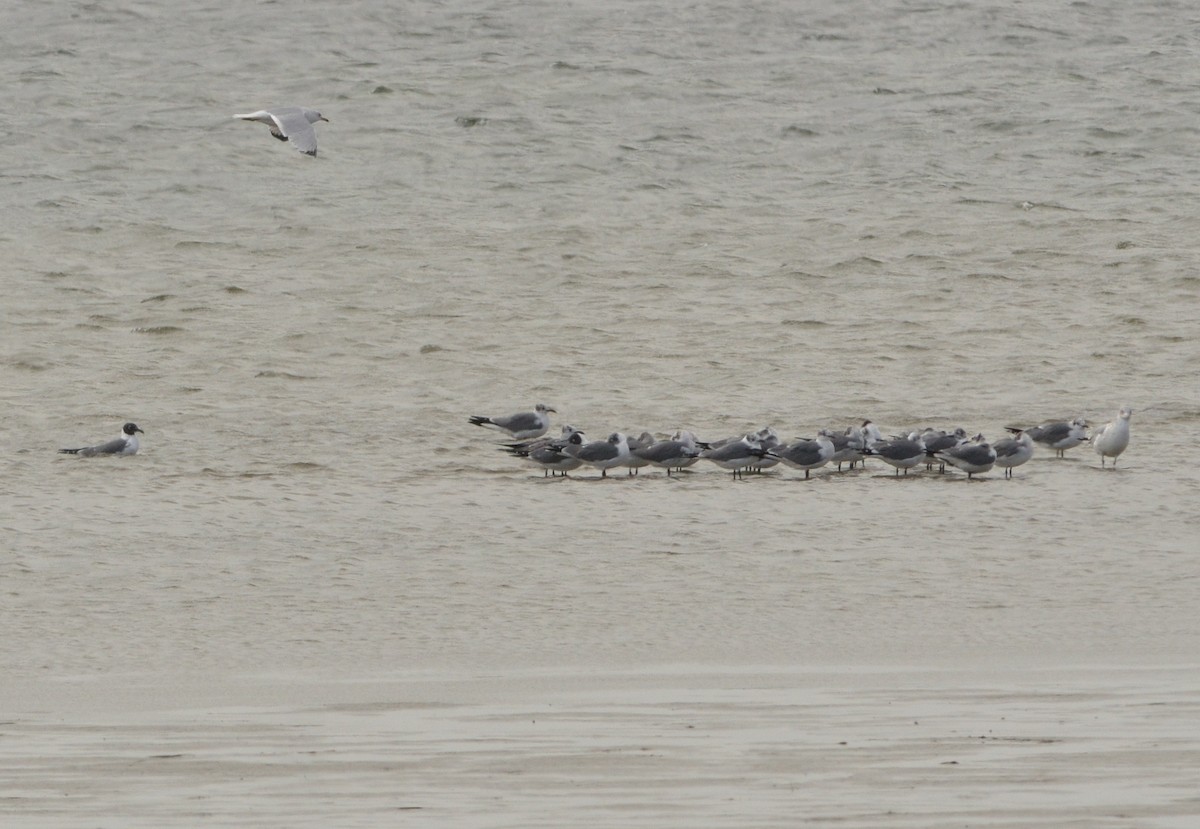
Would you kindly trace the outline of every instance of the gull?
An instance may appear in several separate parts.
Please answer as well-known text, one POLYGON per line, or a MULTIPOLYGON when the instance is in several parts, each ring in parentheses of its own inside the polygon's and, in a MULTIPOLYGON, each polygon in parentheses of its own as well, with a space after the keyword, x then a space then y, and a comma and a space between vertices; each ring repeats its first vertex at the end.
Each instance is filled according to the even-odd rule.
POLYGON ((732 472, 735 479, 743 475, 742 469, 757 463, 764 453, 761 442, 755 435, 747 435, 718 447, 705 450, 701 456, 732 472))
POLYGON ((693 434, 688 431, 678 431, 673 439, 659 441, 647 446, 631 450, 632 454, 655 466, 666 469, 669 477, 672 469, 680 469, 693 464, 700 455, 701 451, 697 445, 693 434))
POLYGON ((973 474, 986 472, 992 469, 996 461, 997 454, 987 442, 981 443, 968 443, 946 449, 938 452, 936 456, 939 460, 943 460, 966 472, 970 480, 973 474))
POLYGON ((572 447, 581 447, 586 439, 583 431, 574 431, 562 446, 552 443, 535 447, 526 454, 527 459, 543 468, 545 477, 560 473, 565 478, 569 472, 580 467, 583 462, 567 452, 572 447))
POLYGON ((537 403, 533 412, 525 412, 502 417, 470 416, 469 421, 472 425, 485 426, 493 426, 507 432, 518 441, 542 436, 549 429, 549 419, 547 412, 558 412, 553 408, 541 403, 537 403))
POLYGON ((246 114, 235 114, 233 118, 260 122, 268 125, 273 136, 282 141, 289 141, 299 152, 312 156, 317 156, 317 139, 312 125, 318 121, 329 121, 321 113, 308 108, 291 106, 267 110, 261 110, 246 114))
POLYGON ((864 420, 861 430, 864 440, 868 445, 884 441, 883 435, 877 426, 871 420, 864 420))
POLYGON ((825 465, 832 459, 836 451, 833 441, 827 436, 818 433, 817 439, 802 439, 785 447, 768 450, 767 454, 780 460, 791 467, 805 471, 805 479, 810 478, 810 471, 825 465))
POLYGON ((1116 459, 1127 447, 1130 437, 1130 429, 1129 420, 1134 411, 1130 408, 1124 406, 1118 413, 1117 418, 1096 432, 1092 439, 1093 448, 1100 455, 1103 469, 1105 465, 1105 458, 1110 456, 1113 460, 1113 469, 1116 469, 1116 459))
MULTIPOLYGON (((927 454, 932 458, 937 452, 957 446, 967 441, 966 431, 960 427, 949 433, 928 429, 920 435, 926 448, 927 454)), ((946 463, 941 462, 939 471, 944 472, 946 463)), ((933 463, 926 463, 926 469, 931 469, 933 463)))
POLYGON ((655 439, 653 435, 648 432, 644 431, 637 437, 628 439, 628 445, 630 452, 629 456, 624 463, 629 469, 628 475, 637 475, 639 469, 650 464, 649 460, 644 458, 637 454, 637 450, 649 447, 655 443, 655 439))
POLYGON ((694 449, 695 453, 683 457, 678 463, 673 465, 676 470, 680 471, 685 468, 693 466, 700 457, 700 451, 710 447, 706 443, 699 441, 691 431, 685 430, 677 430, 673 435, 671 439, 674 441, 680 441, 686 444, 689 449, 694 449))
POLYGON ((1027 462, 1032 456, 1034 448, 1033 441, 1025 431, 1018 431, 1013 438, 1007 438, 997 441, 992 447, 996 454, 995 464, 1005 469, 1005 478, 1011 478, 1013 474, 1012 469, 1027 462))
POLYGON ((583 432, 568 425, 563 425, 561 438, 543 438, 522 442, 506 444, 503 449, 513 455, 530 461, 543 468, 545 477, 560 473, 565 477, 568 472, 578 468, 583 463, 566 451, 569 446, 580 447, 586 439, 583 432))
POLYGON ((841 471, 842 464, 848 462, 852 470, 855 464, 861 461, 864 456, 862 452, 865 444, 862 429, 856 426, 849 426, 841 433, 828 429, 821 430, 820 434, 828 437, 833 444, 835 451, 829 462, 838 463, 838 471, 841 471))
POLYGON ((121 434, 117 438, 99 445, 78 448, 60 449, 59 453, 90 457, 100 455, 129 455, 136 454, 141 446, 136 433, 144 433, 135 423, 128 422, 123 425, 121 434))
POLYGON ((614 432, 604 441, 596 441, 585 444, 577 449, 566 448, 569 453, 582 462, 601 470, 603 477, 607 477, 607 469, 625 463, 629 456, 629 448, 626 436, 618 432, 614 432))
POLYGON ((903 469, 906 476, 909 469, 918 465, 923 462, 926 456, 925 448, 918 435, 916 439, 902 438, 884 442, 877 442, 864 449, 864 454, 876 456, 896 469, 896 476, 903 469))
POLYGON ((502 450, 518 456, 526 456, 530 451, 557 443, 565 443, 577 432, 582 431, 571 425, 565 424, 561 426, 560 438, 542 437, 507 443, 499 444, 502 450))
POLYGON ((1032 440, 1055 450, 1057 457, 1064 457, 1065 451, 1087 441, 1086 431, 1087 423, 1083 417, 1077 417, 1069 422, 1052 422, 1026 429, 1019 429, 1012 427, 1005 427, 1011 432, 1016 433, 1020 431, 1027 432, 1032 440))
POLYGON ((755 472, 760 472, 772 468, 780 463, 780 458, 768 454, 767 450, 779 448, 785 445, 774 428, 766 425, 751 436, 758 440, 761 448, 764 452, 750 469, 755 472))

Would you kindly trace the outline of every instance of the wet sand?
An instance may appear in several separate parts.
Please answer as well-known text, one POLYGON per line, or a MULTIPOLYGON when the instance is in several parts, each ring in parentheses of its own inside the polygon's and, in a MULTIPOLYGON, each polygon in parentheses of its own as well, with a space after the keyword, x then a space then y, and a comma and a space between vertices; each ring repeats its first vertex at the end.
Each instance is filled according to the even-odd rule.
POLYGON ((10 826, 114 827, 215 826, 457 826, 468 827, 593 826, 1086 827, 1191 827, 1200 813, 1194 772, 1200 765, 1200 705, 1197 667, 920 670, 864 667, 793 670, 678 666, 624 672, 520 671, 458 676, 439 671, 323 683, 276 675, 227 684, 197 677, 170 687, 127 681, 28 682, 9 689, 0 741, 1 814, 10 826))

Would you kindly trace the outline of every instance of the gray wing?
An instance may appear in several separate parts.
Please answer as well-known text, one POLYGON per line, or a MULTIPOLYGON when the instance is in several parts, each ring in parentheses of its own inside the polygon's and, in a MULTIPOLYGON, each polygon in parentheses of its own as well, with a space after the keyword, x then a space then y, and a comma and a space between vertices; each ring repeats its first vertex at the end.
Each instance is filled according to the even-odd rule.
POLYGON ((526 412, 504 417, 492 418, 491 422, 495 425, 515 433, 539 429, 544 425, 537 412, 526 412))
POLYGON ((85 456, 90 456, 121 453, 127 447, 127 440, 123 438, 117 438, 100 445, 80 449, 77 454, 85 456))
POLYGON ((818 463, 821 459, 821 452, 820 445, 815 442, 804 441, 794 444, 778 454, 797 464, 806 465, 818 463))
POLYGON ((1038 442, 1047 443, 1053 443, 1065 439, 1069 434, 1071 429, 1070 425, 1064 422, 1060 422, 1036 427, 1030 430, 1028 430, 1032 439, 1038 442))
POLYGON ((834 446, 835 452, 839 452, 848 448, 849 448, 850 436, 843 434, 834 434, 832 435, 826 435, 834 446))
POLYGON ((951 434, 949 435, 944 435, 925 441, 925 446, 927 453, 931 453, 955 447, 958 443, 958 436, 951 434))
POLYGON ((1002 439, 993 444, 992 447, 998 458, 1005 457, 1018 454, 1022 444, 1017 440, 1013 439, 1002 439))
POLYGON ((915 457, 923 453, 923 448, 914 442, 905 440, 891 443, 876 448, 878 454, 894 460, 903 460, 915 457))
POLYGON ((633 453, 643 459, 655 463, 660 463, 680 457, 685 445, 679 441, 664 441, 637 450, 633 453))
POLYGON ((980 445, 968 445, 947 450, 943 453, 952 456, 972 465, 984 465, 994 461, 994 455, 987 447, 980 445))
POLYGON ((529 458, 540 464, 555 464, 572 457, 549 445, 545 445, 534 449, 527 454, 529 458))
POLYGON ((604 461, 613 459, 620 453, 616 445, 606 442, 597 442, 585 446, 577 453, 576 457, 580 460, 587 462, 604 461))
POLYGON ((309 122, 303 109, 298 107, 287 107, 269 112, 275 123, 279 134, 287 138, 300 152, 315 156, 317 152, 317 141, 315 131, 309 122))
POLYGON ((706 457, 713 460, 722 461, 728 461, 751 456, 753 454, 747 446, 743 444, 739 441, 735 443, 729 443, 707 453, 706 457))

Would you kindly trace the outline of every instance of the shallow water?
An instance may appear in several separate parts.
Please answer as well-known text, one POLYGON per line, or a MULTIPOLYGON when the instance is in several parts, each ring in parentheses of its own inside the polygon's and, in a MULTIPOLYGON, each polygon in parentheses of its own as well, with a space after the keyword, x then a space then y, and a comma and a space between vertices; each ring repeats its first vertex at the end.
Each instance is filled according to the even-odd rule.
MULTIPOLYGON (((0 659, 19 746, 57 716, 101 727, 103 701, 131 682, 170 690, 191 676, 222 690, 265 674, 286 685, 419 672, 526 676, 537 669, 668 673, 682 662, 702 676, 754 666, 854 668, 1116 666, 1196 680, 1195 468, 1179 450, 1197 441, 1198 277, 1194 238, 1196 68, 1185 5, 827 3, 800 12, 786 4, 488 4, 188 7, 149 2, 29 9, 5 28, 10 117, 4 124, 5 300, 0 306, 0 385, 10 452, 4 475, 0 659), (1133 442, 1112 473, 1084 446, 1058 461, 1041 452, 1015 476, 893 475, 878 463, 854 474, 775 472, 738 482, 706 463, 675 480, 658 473, 550 480, 500 454, 466 416, 519 411, 542 399, 592 436, 685 428, 715 438, 772 424, 788 437, 871 418, 888 431, 929 424, 1000 436, 1004 425, 1082 414, 1099 424, 1132 405, 1133 442), (320 156, 310 160, 230 114, 283 103, 320 108, 320 156), (88 460, 56 455, 56 448, 107 439, 131 418, 147 432, 138 457, 88 460), (50 713, 32 714, 65 681, 96 689, 50 713)), ((523 813, 558 820, 582 803, 549 795, 523 813)), ((704 823, 745 826, 752 815, 734 806, 704 823)), ((31 817, 36 798, 7 800, 0 813, 31 817)), ((232 691, 228 704, 254 708, 259 692, 232 691)), ((164 691, 147 709, 191 708, 164 691)), ((673 822, 632 808, 628 825, 673 822)), ((1036 822, 1068 826, 1071 808, 1036 822)), ((88 819, 67 809, 52 824, 88 819)))

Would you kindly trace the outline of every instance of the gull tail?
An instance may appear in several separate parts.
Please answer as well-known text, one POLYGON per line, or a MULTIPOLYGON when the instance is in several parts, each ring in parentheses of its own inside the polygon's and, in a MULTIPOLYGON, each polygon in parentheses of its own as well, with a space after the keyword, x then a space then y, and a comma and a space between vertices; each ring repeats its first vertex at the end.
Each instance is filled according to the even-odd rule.
POLYGON ((492 423, 491 418, 480 416, 470 416, 469 421, 472 425, 482 426, 491 425, 492 423))
POLYGON ((61 449, 57 451, 62 454, 78 454, 81 450, 81 448, 76 448, 74 449, 61 449))

